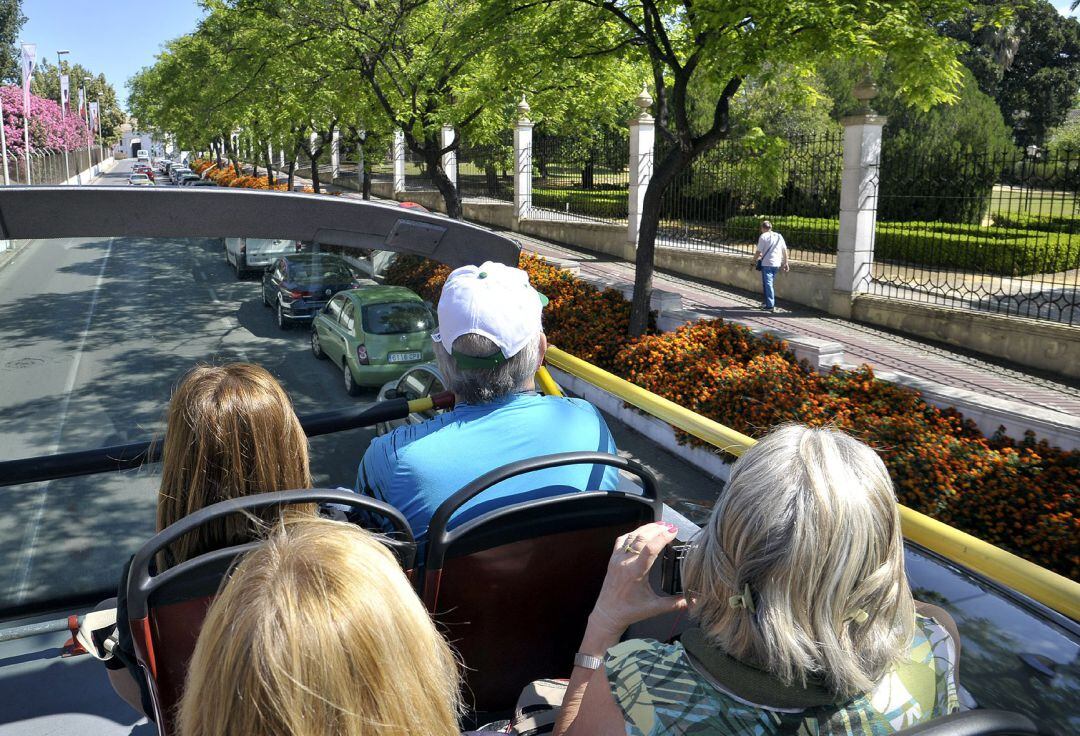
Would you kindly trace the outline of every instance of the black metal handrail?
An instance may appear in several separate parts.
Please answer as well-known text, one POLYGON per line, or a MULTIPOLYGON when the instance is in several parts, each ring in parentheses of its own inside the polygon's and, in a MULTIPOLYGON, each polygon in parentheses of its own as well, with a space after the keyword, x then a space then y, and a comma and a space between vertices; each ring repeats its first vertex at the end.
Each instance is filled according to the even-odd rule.
MULTIPOLYGON (((135 469, 145 464, 159 462, 163 442, 146 441, 79 451, 0 462, 0 487, 5 487, 64 478, 135 469)), ((384 401, 367 408, 344 409, 311 414, 300 418, 300 422, 308 438, 404 418, 410 413, 409 402, 402 398, 384 401)))

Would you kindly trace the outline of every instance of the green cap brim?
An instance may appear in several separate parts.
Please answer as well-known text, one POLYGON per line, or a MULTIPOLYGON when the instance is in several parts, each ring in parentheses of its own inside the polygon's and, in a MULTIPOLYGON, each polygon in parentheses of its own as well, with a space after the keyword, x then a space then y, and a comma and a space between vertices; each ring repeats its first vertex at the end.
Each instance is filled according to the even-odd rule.
POLYGON ((464 369, 486 369, 495 367, 509 360, 498 350, 487 356, 473 356, 464 354, 457 350, 452 350, 451 354, 458 366, 464 369))

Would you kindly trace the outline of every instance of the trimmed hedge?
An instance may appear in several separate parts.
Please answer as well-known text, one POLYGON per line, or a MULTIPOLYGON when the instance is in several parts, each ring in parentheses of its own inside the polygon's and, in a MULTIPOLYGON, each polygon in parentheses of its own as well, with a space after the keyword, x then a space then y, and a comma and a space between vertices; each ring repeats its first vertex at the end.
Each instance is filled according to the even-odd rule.
MULTIPOLYGON (((878 222, 875 240, 875 257, 882 260, 892 260, 924 266, 952 268, 991 275, 1012 276, 1058 272, 1080 267, 1080 237, 1074 241, 1069 230, 1051 230, 1049 225, 1041 229, 1018 230, 1015 226, 981 226, 958 223, 928 222, 878 222)), ((724 226, 727 238, 756 240, 761 219, 770 219, 775 229, 784 235, 789 247, 824 252, 835 252, 840 220, 832 218, 738 216, 725 221, 724 226)))
MULTIPOLYGON (((917 392, 876 379, 870 367, 821 375, 796 360, 784 343, 772 337, 758 338, 745 328, 718 320, 702 320, 669 332, 631 340, 625 336, 630 305, 617 290, 600 290, 525 253, 520 261, 535 286, 552 300, 545 312, 545 327, 551 343, 692 410, 752 436, 760 436, 779 423, 794 421, 816 426, 831 425, 856 435, 876 448, 888 468, 902 503, 1071 578, 1080 578, 1080 511, 1077 507, 1080 484, 1080 451, 1065 452, 1027 436, 1019 442, 1000 434, 988 438, 955 410, 940 410, 922 401, 917 392)), ((387 272, 387 282, 407 286, 435 303, 449 268, 412 256, 401 256, 387 272)), ((695 438, 681 437, 681 441, 700 444, 695 438)))
POLYGON ((993 215, 994 226, 1001 227, 1065 233, 1080 233, 1080 216, 1069 216, 1065 215, 1045 216, 1005 212, 998 212, 993 215))

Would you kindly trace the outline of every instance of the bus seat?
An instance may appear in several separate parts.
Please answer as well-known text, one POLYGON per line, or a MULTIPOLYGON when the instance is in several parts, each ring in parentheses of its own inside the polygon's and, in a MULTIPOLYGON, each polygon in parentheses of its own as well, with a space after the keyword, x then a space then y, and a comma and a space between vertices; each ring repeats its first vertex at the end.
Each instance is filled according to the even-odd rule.
POLYGON ((521 689, 531 681, 546 677, 568 676, 590 612, 601 587, 617 536, 662 518, 662 505, 653 474, 635 462, 604 453, 578 452, 546 456, 513 463, 486 474, 448 498, 432 516, 421 587, 425 603, 465 663, 465 697, 476 713, 499 713, 512 710, 521 689), (544 468, 584 463, 612 465, 640 477, 645 488, 642 495, 617 491, 585 491, 519 503, 500 508, 448 530, 451 514, 470 499, 504 479, 544 468))
POLYGON ((127 580, 128 618, 139 663, 147 680, 160 733, 164 736, 174 733, 175 708, 180 701, 188 665, 207 611, 228 571, 242 555, 258 546, 256 541, 208 552, 153 575, 156 554, 184 535, 214 519, 267 507, 317 503, 343 504, 353 510, 389 519, 394 530, 385 541, 406 570, 411 571, 415 561, 416 545, 409 525, 400 513, 385 503, 347 491, 314 489, 268 493, 233 499, 208 506, 186 517, 154 536, 139 549, 131 564, 127 580))

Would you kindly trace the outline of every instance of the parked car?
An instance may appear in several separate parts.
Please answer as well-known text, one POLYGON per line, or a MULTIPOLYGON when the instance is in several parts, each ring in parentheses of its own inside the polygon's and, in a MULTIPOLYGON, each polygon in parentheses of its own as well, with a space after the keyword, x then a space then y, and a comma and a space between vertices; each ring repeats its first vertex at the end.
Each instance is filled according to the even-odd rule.
POLYGON ((153 182, 156 178, 156 177, 152 167, 147 164, 136 164, 132 169, 133 173, 145 174, 153 182))
POLYGON ((179 182, 180 177, 184 174, 191 173, 191 169, 184 167, 173 167, 170 173, 170 177, 174 184, 179 182))
POLYGON ((273 264, 278 257, 288 254, 296 254, 302 250, 303 246, 301 242, 289 239, 272 239, 244 238, 225 238, 226 259, 234 268, 238 279, 242 278, 249 272, 256 270, 264 270, 273 264))
POLYGON ((218 187, 218 184, 212 181, 208 180, 198 180, 194 181, 187 182, 186 186, 193 187, 218 187))
POLYGON ((135 186, 154 186, 154 182, 144 173, 131 173, 128 178, 128 184, 135 186))
POLYGON ((181 186, 191 185, 191 183, 201 181, 200 177, 193 172, 189 172, 178 177, 177 184, 181 186))
MULTIPOLYGON (((446 391, 444 379, 436 362, 420 364, 409 369, 401 376, 384 384, 380 390, 376 400, 381 402, 392 399, 403 398, 409 401, 435 395, 446 391)), ((441 410, 432 408, 421 412, 411 412, 407 418, 376 423, 376 435, 382 435, 407 424, 417 424, 435 417, 441 410)))
POLYGON ((436 324, 434 312, 417 294, 404 287, 372 285, 348 290, 335 295, 327 305, 314 318, 310 335, 311 349, 316 358, 327 359, 341 368, 346 392, 356 396, 363 386, 379 386, 400 376, 411 367, 434 359, 434 350, 430 335, 436 324))
POLYGON ((359 277, 344 259, 337 255, 328 253, 296 253, 277 258, 264 274, 262 284, 263 304, 275 309, 276 322, 280 330, 288 329, 294 322, 311 320, 327 303, 335 293, 361 285, 359 277))

